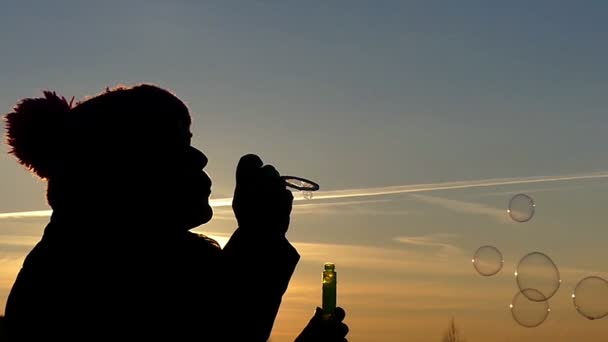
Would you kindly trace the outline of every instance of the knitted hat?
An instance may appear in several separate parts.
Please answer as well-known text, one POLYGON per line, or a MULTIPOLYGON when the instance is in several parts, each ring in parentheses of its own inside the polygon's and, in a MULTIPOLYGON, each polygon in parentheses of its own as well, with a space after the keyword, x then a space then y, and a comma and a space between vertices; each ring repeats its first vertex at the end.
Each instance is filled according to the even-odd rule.
POLYGON ((191 122, 188 110, 184 103, 168 91, 153 85, 144 84, 131 87, 120 87, 106 91, 96 96, 75 104, 51 91, 43 91, 44 97, 24 99, 17 104, 12 112, 5 115, 7 144, 10 148, 9 152, 15 156, 20 163, 42 178, 52 178, 54 174, 91 173, 108 165, 126 164, 152 158, 160 153, 170 153, 177 147, 189 143, 190 139, 189 126, 191 122))

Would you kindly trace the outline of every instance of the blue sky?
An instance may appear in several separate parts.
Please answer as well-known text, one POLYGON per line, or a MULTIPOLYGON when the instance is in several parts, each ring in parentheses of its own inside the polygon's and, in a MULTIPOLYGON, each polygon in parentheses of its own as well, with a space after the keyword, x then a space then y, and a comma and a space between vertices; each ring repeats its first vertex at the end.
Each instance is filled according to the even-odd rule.
MULTIPOLYGON (((254 152, 286 174, 308 177, 320 183, 322 190, 346 190, 441 182, 608 172, 607 144, 608 34, 608 4, 602 1, 340 1, 330 2, 227 1, 207 2, 185 1, 6 1, 0 13, 0 112, 5 113, 21 98, 40 95, 48 87, 67 97, 85 98, 117 84, 154 83, 170 89, 189 105, 193 118, 194 143, 211 159, 206 169, 214 181, 214 198, 231 197, 235 164, 242 154, 254 152)), ((540 248, 571 269, 607 272, 603 210, 606 180, 600 179, 449 190, 426 193, 303 202, 295 211, 290 237, 306 251, 293 286, 295 295, 317 285, 304 285, 320 271, 319 254, 352 266, 354 258, 350 246, 369 248, 369 258, 392 258, 395 252, 418 261, 417 266, 442 262, 446 247, 466 262, 476 247, 488 243, 500 245, 512 264, 527 251, 540 248), (503 221, 492 213, 504 211, 510 194, 525 191, 536 199, 539 212, 526 227, 503 221), (331 255, 332 246, 343 255, 331 255)), ((384 340, 400 340, 403 334, 386 326, 403 319, 410 320, 420 342, 439 339, 429 332, 458 312, 472 341, 491 336, 485 326, 512 324, 508 317, 491 315, 492 325, 461 302, 415 319, 412 311, 387 308, 375 326, 395 332, 384 340)), ((43 185, 5 155, 0 156, 0 212, 47 209, 43 185)), ((314 302, 289 301, 279 320, 276 341, 293 334, 290 318, 303 325, 314 302)), ((355 292, 345 304, 355 338, 365 340, 372 333, 363 326, 373 318, 369 307, 354 300, 362 293, 355 292)), ((417 282, 410 282, 421 268, 413 266, 407 274, 385 270, 391 284, 423 284, 427 281, 451 282, 450 274, 421 272, 417 282)), ((9 243, 20 230, 35 239, 45 220, 0 221, 0 232, 9 243)), ((467 263, 455 284, 451 299, 466 298, 480 284, 467 263)), ((583 326, 574 314, 549 327, 571 324, 572 329, 558 336, 581 337, 575 332, 589 330, 588 342, 607 329, 583 326)), ((235 226, 228 213, 219 208, 217 220, 207 230, 228 235, 235 226)), ((511 340, 536 340, 557 334, 549 328, 535 331, 511 331, 511 340)), ((375 274, 373 268, 346 268, 352 271, 352 289, 370 289, 359 281, 375 274)), ((2 244, 22 258, 32 244, 28 243, 2 244)), ((4 287, 12 281, 15 263, 5 267, 4 287)))

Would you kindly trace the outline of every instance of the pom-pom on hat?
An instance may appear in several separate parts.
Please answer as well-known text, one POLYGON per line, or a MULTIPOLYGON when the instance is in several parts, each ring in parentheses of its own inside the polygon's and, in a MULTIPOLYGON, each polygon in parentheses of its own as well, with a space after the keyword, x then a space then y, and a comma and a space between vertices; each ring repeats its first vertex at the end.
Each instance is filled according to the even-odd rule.
POLYGON ((63 97, 58 96, 55 92, 43 91, 44 97, 40 98, 26 98, 16 105, 13 112, 6 114, 5 119, 7 132, 6 137, 7 143, 10 147, 9 153, 13 154, 19 162, 42 178, 46 178, 50 175, 55 152, 62 149, 62 141, 65 136, 63 129, 72 106, 73 99, 69 102, 63 97))

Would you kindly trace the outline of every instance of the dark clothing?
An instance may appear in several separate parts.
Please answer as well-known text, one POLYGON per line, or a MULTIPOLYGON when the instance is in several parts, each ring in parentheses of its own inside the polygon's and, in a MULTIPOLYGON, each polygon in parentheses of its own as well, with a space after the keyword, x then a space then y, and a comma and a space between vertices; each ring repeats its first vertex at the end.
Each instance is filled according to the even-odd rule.
MULTIPOLYGON (((53 218, 46 228, 43 238, 28 255, 8 298, 5 314, 12 341, 106 340, 145 339, 176 341, 188 340, 205 341, 267 341, 282 299, 299 258, 295 248, 283 237, 270 239, 260 237, 252 230, 238 228, 222 251, 214 241, 190 232, 185 232, 174 235, 147 233, 157 231, 152 227, 141 227, 142 235, 136 236, 109 234, 101 226, 95 231, 53 218)), ((112 226, 112 232, 120 231, 112 226)))

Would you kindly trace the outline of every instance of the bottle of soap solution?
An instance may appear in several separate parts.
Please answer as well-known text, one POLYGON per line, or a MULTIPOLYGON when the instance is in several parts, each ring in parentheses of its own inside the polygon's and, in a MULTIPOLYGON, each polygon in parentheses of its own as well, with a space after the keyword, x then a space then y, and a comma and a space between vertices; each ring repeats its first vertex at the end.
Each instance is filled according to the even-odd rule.
POLYGON ((324 314, 328 315, 332 315, 336 309, 337 289, 337 273, 335 270, 335 264, 327 262, 324 265, 323 277, 322 282, 322 309, 324 314))

